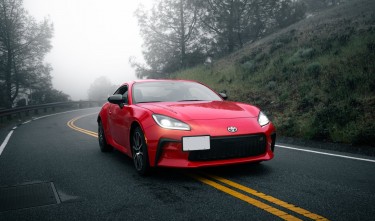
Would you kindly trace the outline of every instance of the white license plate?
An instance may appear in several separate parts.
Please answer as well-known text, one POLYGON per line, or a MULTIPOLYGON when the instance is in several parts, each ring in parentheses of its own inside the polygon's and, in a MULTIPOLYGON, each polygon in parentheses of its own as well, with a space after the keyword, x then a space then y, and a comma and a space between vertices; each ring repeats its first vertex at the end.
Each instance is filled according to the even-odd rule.
POLYGON ((197 136, 193 137, 183 137, 182 139, 183 147, 183 151, 187 151, 202 150, 206 150, 210 149, 210 136, 197 136))

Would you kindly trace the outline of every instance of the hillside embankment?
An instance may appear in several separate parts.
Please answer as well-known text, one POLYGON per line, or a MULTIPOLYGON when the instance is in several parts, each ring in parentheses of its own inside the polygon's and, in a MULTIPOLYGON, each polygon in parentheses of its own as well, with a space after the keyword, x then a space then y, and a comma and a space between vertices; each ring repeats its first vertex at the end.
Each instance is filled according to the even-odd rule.
POLYGON ((209 65, 202 65, 173 74, 173 78, 197 80, 204 83, 218 91, 226 90, 231 100, 254 104, 267 113, 276 126, 279 135, 314 140, 320 140, 357 145, 375 146, 375 0, 356 0, 315 14, 295 24, 268 36, 255 42, 249 43, 242 49, 226 57, 214 61, 209 65))

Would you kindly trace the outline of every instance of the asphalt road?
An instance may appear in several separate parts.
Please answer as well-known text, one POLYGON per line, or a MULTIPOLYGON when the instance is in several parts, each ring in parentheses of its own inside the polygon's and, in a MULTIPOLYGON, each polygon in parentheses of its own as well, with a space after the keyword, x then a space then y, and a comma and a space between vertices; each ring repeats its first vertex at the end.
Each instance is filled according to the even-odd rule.
MULTIPOLYGON (((317 220, 321 219, 338 220, 375 220, 375 162, 357 160, 281 148, 276 147, 276 155, 273 160, 256 165, 255 164, 192 170, 168 169, 157 169, 149 177, 142 177, 137 174, 130 159, 119 152, 101 153, 95 135, 97 129, 96 114, 99 109, 85 109, 35 120, 17 127, 14 131, 0 157, 0 220, 275 220, 286 219, 317 220), (66 124, 70 121, 75 126, 75 130, 66 124)), ((364 157, 345 154, 354 157, 364 157)), ((1 137, 0 144, 5 137, 1 137)), ((342 155, 342 153, 329 152, 342 155)))

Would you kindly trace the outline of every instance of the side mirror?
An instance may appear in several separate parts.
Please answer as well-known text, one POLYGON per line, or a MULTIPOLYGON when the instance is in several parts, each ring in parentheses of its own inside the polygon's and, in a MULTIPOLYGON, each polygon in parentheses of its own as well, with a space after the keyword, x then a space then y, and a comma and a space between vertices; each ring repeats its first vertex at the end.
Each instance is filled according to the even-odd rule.
POLYGON ((228 98, 227 94, 225 93, 227 92, 220 92, 219 95, 225 100, 229 99, 228 98))
POLYGON ((124 96, 120 94, 116 94, 114 95, 113 95, 108 98, 108 102, 112 103, 113 104, 117 104, 122 108, 125 106, 123 105, 128 103, 127 97, 122 97, 124 96))

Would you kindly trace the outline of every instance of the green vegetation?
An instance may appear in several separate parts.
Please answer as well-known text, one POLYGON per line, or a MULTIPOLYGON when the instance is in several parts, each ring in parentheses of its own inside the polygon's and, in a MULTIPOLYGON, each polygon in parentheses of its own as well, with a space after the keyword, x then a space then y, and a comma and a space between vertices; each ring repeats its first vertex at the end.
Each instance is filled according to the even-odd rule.
POLYGON ((266 112, 275 124, 280 135, 332 141, 362 145, 375 145, 375 27, 375 16, 372 9, 374 5, 370 0, 362 5, 356 5, 356 12, 347 13, 352 9, 350 5, 327 11, 327 13, 300 22, 257 42, 248 45, 243 49, 222 59, 217 61, 211 66, 199 66, 175 73, 173 78, 184 79, 191 79, 203 82, 218 91, 226 90, 231 100, 239 101, 254 104, 266 112))

